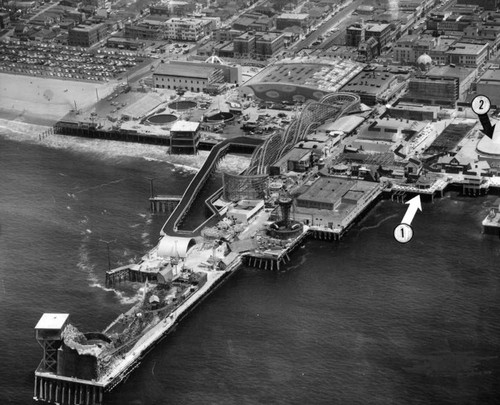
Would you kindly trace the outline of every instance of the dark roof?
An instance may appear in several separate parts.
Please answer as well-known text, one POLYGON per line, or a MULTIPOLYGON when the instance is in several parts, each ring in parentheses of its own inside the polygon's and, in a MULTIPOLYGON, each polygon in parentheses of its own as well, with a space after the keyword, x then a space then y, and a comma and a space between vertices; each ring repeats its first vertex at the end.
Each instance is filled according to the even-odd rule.
POLYGON ((154 74, 166 75, 170 76, 183 77, 209 78, 212 73, 217 69, 213 68, 210 68, 198 66, 192 66, 178 65, 166 63, 164 64, 159 64, 154 74))

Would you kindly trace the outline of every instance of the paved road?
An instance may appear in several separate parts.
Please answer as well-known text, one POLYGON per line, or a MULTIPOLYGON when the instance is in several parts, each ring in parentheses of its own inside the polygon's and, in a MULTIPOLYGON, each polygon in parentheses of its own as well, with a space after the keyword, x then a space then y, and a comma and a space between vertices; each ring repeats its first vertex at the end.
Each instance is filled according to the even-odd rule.
POLYGON ((331 18, 323 23, 317 28, 306 38, 302 40, 295 44, 292 51, 298 52, 302 49, 307 48, 322 35, 323 35, 328 31, 338 25, 341 25, 344 20, 348 18, 351 14, 358 6, 362 4, 363 0, 354 0, 348 5, 344 8, 338 12, 331 18))

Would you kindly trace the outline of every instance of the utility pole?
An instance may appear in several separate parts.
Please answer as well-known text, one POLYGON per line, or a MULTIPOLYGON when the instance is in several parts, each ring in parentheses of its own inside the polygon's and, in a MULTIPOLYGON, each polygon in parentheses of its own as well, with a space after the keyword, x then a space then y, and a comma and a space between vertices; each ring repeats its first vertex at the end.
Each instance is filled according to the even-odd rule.
POLYGON ((110 246, 109 248, 110 243, 112 243, 116 241, 116 239, 114 240, 108 241, 100 239, 101 242, 106 243, 107 247, 107 251, 108 267, 108 271, 112 270, 111 269, 110 254, 110 246))

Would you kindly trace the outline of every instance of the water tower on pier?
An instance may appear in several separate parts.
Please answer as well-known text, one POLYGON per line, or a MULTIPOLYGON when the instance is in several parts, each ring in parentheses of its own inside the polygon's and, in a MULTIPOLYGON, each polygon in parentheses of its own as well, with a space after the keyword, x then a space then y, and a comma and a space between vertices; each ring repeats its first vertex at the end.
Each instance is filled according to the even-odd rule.
POLYGON ((62 342, 62 333, 68 322, 69 314, 44 313, 35 327, 36 339, 44 351, 43 359, 39 366, 38 371, 57 373, 57 354, 62 342))

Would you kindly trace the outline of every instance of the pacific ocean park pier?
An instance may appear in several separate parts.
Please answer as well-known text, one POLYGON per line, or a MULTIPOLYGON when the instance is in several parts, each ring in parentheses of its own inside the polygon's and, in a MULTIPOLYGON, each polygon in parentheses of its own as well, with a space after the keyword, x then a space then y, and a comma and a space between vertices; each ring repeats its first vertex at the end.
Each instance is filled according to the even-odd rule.
MULTIPOLYGON (((472 180, 462 173, 451 174, 440 171, 423 170, 423 163, 417 159, 387 160, 388 154, 363 153, 345 144, 322 146, 317 141, 322 125, 360 111, 359 97, 348 93, 330 93, 317 102, 306 103, 301 112, 285 130, 276 132, 265 139, 248 137, 227 139, 213 147, 203 166, 193 178, 182 196, 156 196, 152 189, 150 201, 154 212, 163 211, 170 214, 162 229, 160 242, 137 263, 109 270, 106 274, 106 284, 116 289, 121 282, 141 283, 143 293, 139 302, 100 332, 83 333, 69 323, 69 314, 44 314, 35 328, 37 339, 44 351, 43 358, 35 373, 34 398, 50 403, 61 403, 95 405, 104 403, 104 396, 127 377, 140 363, 142 358, 187 315, 242 264, 268 270, 280 270, 291 258, 291 253, 309 236, 319 239, 338 241, 382 196, 403 202, 411 195, 441 196, 448 185, 472 180), (253 151, 247 170, 238 175, 223 172, 223 187, 201 202, 200 192, 227 153, 253 151), (193 210, 199 209, 200 205, 210 214, 202 223, 189 227, 184 221, 193 210), (165 201, 169 204, 158 209, 156 201, 165 201)), ((486 180, 494 187, 496 177, 486 180)))

